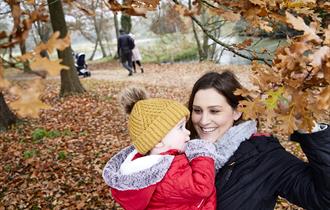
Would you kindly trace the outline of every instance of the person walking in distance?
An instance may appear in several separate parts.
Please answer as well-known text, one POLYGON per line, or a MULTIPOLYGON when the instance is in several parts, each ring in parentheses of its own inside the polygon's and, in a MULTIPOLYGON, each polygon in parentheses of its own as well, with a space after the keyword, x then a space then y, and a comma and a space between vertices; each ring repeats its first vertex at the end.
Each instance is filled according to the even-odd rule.
MULTIPOLYGON (((135 46, 132 51, 132 62, 134 73, 136 73, 136 64, 140 67, 141 73, 144 73, 144 70, 141 62, 142 58, 142 57, 138 48, 136 44, 135 45, 135 46)), ((135 44, 135 35, 131 33, 129 34, 133 39, 135 44)))
POLYGON ((126 33, 123 29, 121 29, 119 30, 120 34, 118 38, 117 45, 117 51, 119 56, 121 60, 122 65, 126 68, 129 72, 128 76, 131 76, 133 71, 132 68, 132 49, 135 47, 134 40, 132 37, 127 34, 126 33))

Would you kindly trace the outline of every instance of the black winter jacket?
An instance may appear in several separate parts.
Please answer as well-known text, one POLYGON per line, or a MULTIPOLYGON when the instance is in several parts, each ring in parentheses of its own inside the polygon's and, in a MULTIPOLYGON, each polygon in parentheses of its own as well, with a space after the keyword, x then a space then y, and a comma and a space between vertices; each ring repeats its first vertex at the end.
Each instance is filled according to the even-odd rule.
POLYGON ((134 41, 131 37, 130 35, 126 34, 122 34, 118 37, 117 44, 117 51, 118 55, 122 56, 122 55, 130 53, 131 54, 134 47, 131 43, 134 45, 134 41))
POLYGON ((217 209, 222 210, 259 210, 274 209, 275 204, 278 196, 282 196, 292 203, 304 208, 321 210, 330 209, 330 126, 325 130, 309 134, 294 133, 291 137, 291 139, 299 142, 310 163, 304 162, 288 152, 282 147, 277 139, 273 137, 261 136, 254 136, 247 140, 242 142, 234 154, 225 165, 218 173, 216 178, 217 198, 217 209))

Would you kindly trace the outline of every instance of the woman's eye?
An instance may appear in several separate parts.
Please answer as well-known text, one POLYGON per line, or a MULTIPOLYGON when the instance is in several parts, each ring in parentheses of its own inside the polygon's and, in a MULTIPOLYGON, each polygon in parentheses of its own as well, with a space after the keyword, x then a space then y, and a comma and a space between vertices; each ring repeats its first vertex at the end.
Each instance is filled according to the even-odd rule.
POLYGON ((211 113, 215 114, 220 112, 220 110, 210 110, 211 113))

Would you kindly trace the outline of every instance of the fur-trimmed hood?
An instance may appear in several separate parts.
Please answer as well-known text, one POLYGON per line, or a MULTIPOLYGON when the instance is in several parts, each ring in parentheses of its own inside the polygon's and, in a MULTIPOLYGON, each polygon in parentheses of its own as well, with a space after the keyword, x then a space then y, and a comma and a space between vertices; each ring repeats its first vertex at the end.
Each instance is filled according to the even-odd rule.
POLYGON ((171 164, 173 160, 174 156, 170 155, 151 155, 138 158, 139 159, 132 160, 137 153, 133 146, 130 146, 125 148, 118 153, 109 160, 106 165, 103 171, 103 178, 107 185, 118 190, 134 190, 143 188, 149 186, 158 182, 163 178, 171 164))
MULTIPOLYGON (((103 171, 103 178, 107 185, 118 190, 135 190, 144 188, 157 183, 162 180, 170 167, 174 158, 174 155, 151 155, 145 156, 132 160, 137 153, 133 146, 129 146, 119 152, 108 161, 103 171)), ((213 158, 215 161, 215 167, 217 171, 225 164, 234 153, 242 142, 251 137, 251 135, 257 131, 255 121, 247 121, 231 128, 218 140, 213 144, 207 142, 203 140, 192 140, 188 142, 186 152, 187 158, 190 160, 200 156, 205 156, 213 158)))
MULTIPOLYGON (((108 161, 103 171, 103 177, 107 185, 118 190, 135 190, 144 188, 157 183, 162 180, 170 167, 175 156, 166 154, 164 155, 149 155, 133 159, 137 153, 133 146, 129 146, 119 152, 108 161)), ((188 142, 186 150, 186 155, 189 161, 200 156, 210 157, 214 160, 216 160, 216 149, 214 144, 201 140, 196 139, 188 142)))

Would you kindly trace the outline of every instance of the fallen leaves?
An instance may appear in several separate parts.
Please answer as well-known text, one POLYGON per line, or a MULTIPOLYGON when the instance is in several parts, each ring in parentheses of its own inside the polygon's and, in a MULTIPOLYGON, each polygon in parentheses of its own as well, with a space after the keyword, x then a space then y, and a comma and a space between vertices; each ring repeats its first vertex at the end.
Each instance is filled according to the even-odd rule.
MULTIPOLYGON (((103 182, 101 174, 103 168, 108 159, 120 149, 129 144, 127 130, 126 119, 116 99, 118 92, 129 84, 124 82, 114 83, 96 82, 86 80, 85 87, 93 87, 89 94, 78 96, 73 96, 63 99, 57 97, 56 83, 47 88, 51 91, 42 97, 44 101, 52 105, 51 109, 42 111, 39 120, 28 119, 30 123, 19 125, 6 133, 2 133, 0 138, 5 140, 0 149, 2 169, 6 167, 8 171, 0 170, 1 177, 0 182, 6 190, 1 193, 1 203, 7 207, 12 206, 24 208, 31 208, 35 205, 41 208, 83 208, 104 209, 111 208, 114 204, 107 186, 103 182), (33 141, 31 134, 33 130, 40 127, 50 130, 61 130, 61 136, 53 138, 45 137, 37 142, 33 141)), ((173 90, 167 89, 163 91, 156 87, 147 87, 152 94, 160 94, 174 95, 173 90)))
POLYGON ((6 207, 32 208, 38 205, 42 210, 55 207, 65 208, 110 208, 112 201, 107 187, 103 182, 101 172, 105 163, 114 153, 127 144, 127 132, 123 129, 125 125, 125 119, 115 107, 117 103, 114 99, 109 101, 95 95, 87 95, 79 97, 69 97, 64 100, 57 97, 56 84, 52 84, 49 92, 42 99, 52 105, 52 109, 42 111, 39 121, 29 119, 29 123, 19 125, 1 136, 2 142, 0 149, 2 166, 0 172, 1 176, 0 181, 4 190, 0 194, 1 203, 6 207), (41 127, 50 130, 61 130, 61 136, 54 138, 46 137, 37 142, 33 141, 31 134, 33 130, 41 127))
MULTIPOLYGON (((248 66, 221 66, 214 64, 206 63, 192 64, 167 64, 163 65, 145 64, 146 73, 136 75, 128 78, 124 70, 114 70, 113 75, 110 70, 102 71, 103 80, 97 80, 92 77, 81 81, 87 90, 88 94, 58 98, 59 81, 47 80, 46 92, 42 94, 40 100, 44 103, 51 105, 51 109, 41 111, 39 119, 24 118, 25 122, 17 125, 6 132, 0 133, 0 183, 2 187, 0 191, 0 200, 5 209, 31 209, 35 208, 46 209, 111 209, 118 205, 113 200, 109 191, 101 176, 102 170, 106 162, 118 151, 129 144, 126 117, 117 100, 118 93, 125 87, 131 84, 143 85, 152 97, 164 97, 186 102, 193 82, 203 73, 210 70, 221 71, 228 68, 234 71, 245 86, 249 85, 247 77, 251 73, 248 66), (40 136, 32 135, 39 128, 43 128, 47 133, 40 136), (121 73, 125 76, 123 80, 119 77, 121 73)), ((305 157, 298 144, 287 141, 281 141, 285 148, 301 158, 305 157)), ((278 204, 277 209, 298 209, 282 200, 278 204)), ((94 71, 93 76, 97 75, 98 71, 94 71)))

